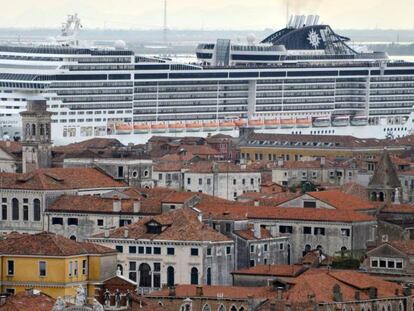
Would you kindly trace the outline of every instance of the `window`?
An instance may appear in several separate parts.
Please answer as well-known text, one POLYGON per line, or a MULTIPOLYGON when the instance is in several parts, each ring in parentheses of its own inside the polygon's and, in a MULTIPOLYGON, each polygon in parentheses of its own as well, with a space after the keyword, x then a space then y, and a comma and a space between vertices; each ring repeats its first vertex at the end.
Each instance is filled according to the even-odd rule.
POLYGON ((191 285, 198 285, 198 269, 194 267, 191 270, 191 285))
POLYGON ((187 184, 190 185, 191 183, 191 178, 187 178, 187 184))
POLYGON ((171 247, 168 247, 167 250, 167 255, 175 255, 175 248, 171 247))
POLYGON ((242 185, 245 185, 246 184, 246 180, 244 179, 242 179, 242 185))
POLYGON ((33 202, 33 220, 36 221, 40 221, 41 219, 41 213, 40 200, 38 199, 34 199, 33 202))
POLYGON ((173 267, 171 266, 170 265, 167 269, 167 286, 174 286, 175 284, 175 272, 173 267))
POLYGON ((4 220, 7 220, 7 204, 2 204, 2 218, 0 219, 4 220))
POLYGON ((71 260, 69 263, 69 277, 72 277, 73 273, 73 263, 71 260))
POLYGON ((264 251, 267 252, 269 247, 269 245, 268 244, 264 244, 264 251))
POLYGON ((250 260, 249 265, 250 263, 250 267, 254 267, 255 265, 255 261, 254 260, 250 260))
POLYGON ((129 264, 129 270, 132 271, 136 271, 137 267, 136 262, 134 261, 130 261, 129 264))
POLYGON ((207 178, 207 185, 211 185, 211 179, 209 178, 207 178))
POLYGON ((13 198, 12 201, 12 220, 19 220, 19 202, 17 198, 13 198))
POLYGON ((198 248, 191 248, 190 254, 192 255, 190 256, 198 256, 198 248))
POLYGON ((160 255, 161 253, 161 248, 159 247, 154 247, 153 251, 155 255, 160 255))
POLYGON ((233 185, 236 185, 237 184, 237 180, 235 179, 233 179, 233 185))
POLYGON ((83 260, 82 263, 82 274, 85 275, 87 274, 87 260, 83 260))
POLYGON ((253 185, 254 185, 254 179, 252 177, 250 180, 250 184, 253 185))
POLYGON ((292 226, 288 226, 283 225, 279 226, 279 232, 282 233, 293 233, 293 228, 292 226))
POLYGON ((46 276, 46 262, 44 261, 40 261, 39 264, 39 276, 42 277, 46 276))
POLYGON ((255 245, 250 245, 250 252, 253 253, 255 252, 255 245))
POLYGON ((202 185, 202 178, 199 178, 198 183, 200 185, 202 185))
POLYGON ((123 246, 121 245, 116 245, 116 250, 121 253, 123 253, 123 246))
POLYGON ((395 268, 395 261, 391 260, 387 261, 388 268, 393 268, 391 269, 395 268))
POLYGON ((152 247, 146 247, 145 249, 145 253, 148 254, 152 254, 152 247))
POLYGON ((226 248, 226 254, 229 255, 231 254, 231 248, 232 247, 228 246, 226 248))
POLYGON ((279 249, 282 250, 284 249, 284 244, 282 243, 279 244, 279 249))
POLYGON ((68 225, 73 225, 77 226, 78 224, 78 219, 76 218, 68 218, 67 223, 68 221, 68 225))
POLYGON ((305 235, 312 234, 312 228, 310 227, 304 227, 304 231, 303 231, 305 235))
POLYGON ((226 223, 225 226, 225 232, 227 232, 227 233, 231 231, 231 224, 230 223, 226 223))
POLYGON ((23 204, 23 221, 28 221, 29 219, 29 206, 25 204, 24 206, 23 204))
POLYGON ((135 254, 137 251, 136 246, 129 246, 129 253, 131 254, 135 254))
POLYGON ((63 225, 63 218, 59 217, 52 217, 52 225, 63 225))
POLYGON ((398 269, 402 269, 403 268, 403 264, 402 261, 396 261, 396 268, 398 269))
POLYGON ((13 276, 14 274, 14 261, 12 260, 8 260, 7 263, 7 275, 9 276, 13 276))
POLYGON ((76 276, 78 275, 78 261, 74 261, 73 275, 76 276))
POLYGON ((316 201, 304 201, 303 203, 303 207, 306 208, 316 208, 316 201))
POLYGON ((119 178, 123 178, 124 176, 124 167, 122 166, 118 166, 118 176, 119 178))
POLYGON ((98 219, 97 222, 97 226, 101 227, 104 226, 104 220, 102 219, 98 219))
POLYGON ((350 235, 350 229, 344 228, 342 228, 341 231, 341 236, 345 236, 349 237, 350 235))
POLYGON ((207 256, 211 256, 212 254, 212 249, 211 248, 207 248, 207 256))
POLYGON ((376 268, 378 267, 378 259, 371 259, 371 267, 376 268))
POLYGON ((382 258, 379 262, 379 266, 382 268, 385 268, 386 266, 386 260, 382 260, 382 258))
POLYGON ((158 176, 158 180, 161 181, 163 180, 163 176, 162 173, 159 173, 158 176))
POLYGON ((314 235, 325 235, 325 228, 319 227, 315 227, 314 230, 314 235))
POLYGON ((144 254, 144 247, 143 246, 139 246, 138 249, 138 254, 144 254))

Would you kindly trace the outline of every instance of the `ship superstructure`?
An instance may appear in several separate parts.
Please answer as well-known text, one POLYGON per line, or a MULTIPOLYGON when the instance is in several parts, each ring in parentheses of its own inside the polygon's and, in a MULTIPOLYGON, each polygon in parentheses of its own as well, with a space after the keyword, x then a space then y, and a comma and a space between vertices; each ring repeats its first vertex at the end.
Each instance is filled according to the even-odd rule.
POLYGON ((126 48, 124 42, 118 41, 113 48, 81 48, 72 34, 79 29, 80 22, 75 18, 71 24, 73 30, 66 41, 36 46, 0 45, 0 117, 2 135, 20 136, 19 112, 25 109, 25 100, 34 94, 40 94, 48 100, 49 110, 53 112, 52 137, 57 144, 99 136, 119 138, 123 142, 141 143, 153 135, 184 136, 223 132, 235 135, 241 126, 254 127, 257 132, 271 132, 305 134, 353 135, 359 137, 373 137, 402 136, 412 132, 414 95, 414 63, 391 61, 383 52, 358 53, 347 44, 349 39, 335 33, 329 25, 319 24, 317 16, 292 18, 287 27, 274 33, 257 45, 251 40, 246 44, 220 39, 213 43, 202 43, 197 48, 198 64, 181 64, 168 60, 137 55, 126 48))

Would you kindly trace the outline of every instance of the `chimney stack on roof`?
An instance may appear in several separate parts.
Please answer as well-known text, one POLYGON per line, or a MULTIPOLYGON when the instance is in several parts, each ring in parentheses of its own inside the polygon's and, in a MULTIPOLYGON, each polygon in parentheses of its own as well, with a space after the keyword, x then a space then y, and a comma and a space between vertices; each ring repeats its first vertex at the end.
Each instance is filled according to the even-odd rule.
POLYGON ((255 223, 254 226, 254 237, 257 239, 261 239, 261 228, 259 223, 255 223))
POLYGON ((126 228, 124 230, 124 238, 128 238, 129 236, 129 230, 130 229, 126 228))
POLYGON ((133 211, 136 215, 136 213, 140 213, 141 207, 141 203, 140 201, 135 199, 134 201, 133 199, 133 211))
POLYGON ((110 229, 106 228, 104 230, 104 236, 105 238, 109 238, 109 230, 110 229))
POLYGON ((120 198, 119 200, 118 196, 113 196, 113 212, 121 212, 121 203, 122 205, 120 198))

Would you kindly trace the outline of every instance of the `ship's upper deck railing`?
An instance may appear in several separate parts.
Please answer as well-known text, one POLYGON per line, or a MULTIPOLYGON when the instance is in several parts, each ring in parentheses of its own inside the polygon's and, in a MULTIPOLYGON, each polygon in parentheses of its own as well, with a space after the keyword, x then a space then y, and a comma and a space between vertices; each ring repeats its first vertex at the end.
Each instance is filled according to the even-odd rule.
POLYGON ((30 53, 39 54, 62 54, 85 55, 96 55, 100 56, 117 55, 133 55, 135 52, 128 50, 111 50, 99 49, 77 48, 61 46, 14 46, 0 45, 0 52, 30 53))

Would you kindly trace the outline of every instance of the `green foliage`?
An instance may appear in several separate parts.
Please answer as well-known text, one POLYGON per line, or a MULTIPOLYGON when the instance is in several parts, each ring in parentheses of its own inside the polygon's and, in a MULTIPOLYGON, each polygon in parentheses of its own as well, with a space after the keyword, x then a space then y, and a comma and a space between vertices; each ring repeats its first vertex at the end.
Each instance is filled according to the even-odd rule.
POLYGON ((355 270, 359 269, 360 265, 360 260, 353 258, 343 258, 337 257, 333 259, 332 264, 332 268, 335 269, 344 269, 355 270))

